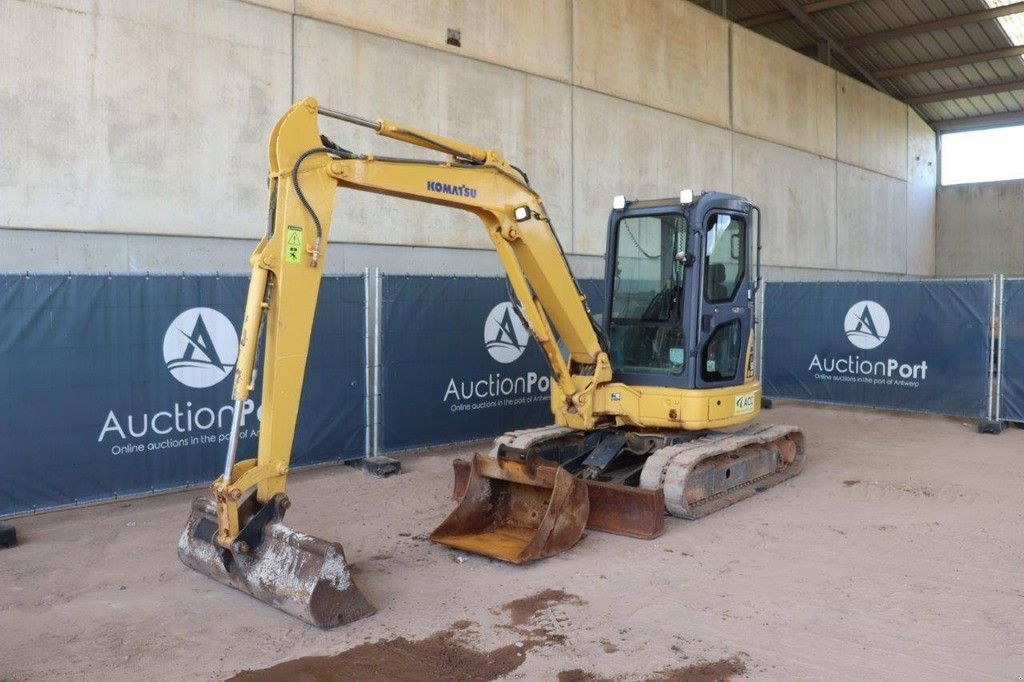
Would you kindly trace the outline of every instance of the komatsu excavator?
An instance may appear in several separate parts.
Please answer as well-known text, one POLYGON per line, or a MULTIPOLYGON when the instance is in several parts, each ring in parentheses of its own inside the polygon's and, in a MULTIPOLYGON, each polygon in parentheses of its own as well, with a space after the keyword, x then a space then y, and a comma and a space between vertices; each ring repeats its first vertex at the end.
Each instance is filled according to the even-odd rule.
POLYGON ((495 152, 383 120, 372 121, 323 108, 312 98, 298 102, 276 123, 269 141, 269 210, 267 231, 250 258, 252 269, 233 388, 235 411, 223 475, 212 484, 212 498, 198 497, 178 545, 184 564, 316 625, 328 628, 374 612, 352 580, 341 546, 291 530, 281 522, 289 504, 285 490, 307 353, 337 187, 360 190, 465 210, 481 219, 506 273, 513 303, 550 363, 553 425, 499 436, 489 453, 455 465, 456 510, 430 535, 435 542, 512 563, 525 563, 565 551, 589 528, 649 539, 662 533, 665 513, 693 520, 798 474, 804 458, 803 435, 794 427, 751 424, 759 415, 761 391, 754 372, 754 301, 760 281, 760 214, 748 200, 727 194, 682 192, 672 199, 630 202, 616 196, 608 225, 606 272, 607 299, 600 324, 590 313, 537 193, 530 186, 526 175, 495 152), (447 155, 444 161, 357 155, 319 135, 318 115, 369 128, 378 134, 447 155), (257 353, 263 345, 261 430, 256 458, 236 461, 241 407, 254 387, 257 353))

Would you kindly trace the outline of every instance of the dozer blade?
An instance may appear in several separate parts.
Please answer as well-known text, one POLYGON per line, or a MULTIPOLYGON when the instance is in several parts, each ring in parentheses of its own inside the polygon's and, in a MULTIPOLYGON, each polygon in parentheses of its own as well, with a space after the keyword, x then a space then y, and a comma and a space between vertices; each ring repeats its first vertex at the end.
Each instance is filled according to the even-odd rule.
POLYGON ((318 627, 329 628, 371 615, 375 611, 354 583, 340 544, 326 541, 292 530, 281 523, 287 498, 281 494, 263 507, 269 509, 265 526, 258 511, 239 535, 250 542, 235 541, 231 550, 220 547, 214 538, 218 528, 215 503, 207 497, 199 497, 194 501, 189 519, 178 545, 179 558, 186 566, 318 627))
POLYGON ((481 456, 474 456, 465 493, 459 505, 430 536, 432 541, 468 552, 517 564, 525 564, 560 553, 572 547, 582 536, 589 514, 589 501, 586 485, 561 467, 532 458, 521 461, 481 456))

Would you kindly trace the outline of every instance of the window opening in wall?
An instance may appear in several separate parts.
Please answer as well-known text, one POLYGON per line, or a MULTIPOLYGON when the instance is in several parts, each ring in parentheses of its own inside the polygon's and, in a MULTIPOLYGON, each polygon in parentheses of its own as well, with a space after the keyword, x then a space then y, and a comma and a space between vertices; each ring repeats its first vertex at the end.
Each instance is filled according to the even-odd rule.
MULTIPOLYGON (((1006 180, 1024 178, 1024 157, 1019 150, 1024 149, 1024 126, 1007 127, 943 134, 941 141, 941 184, 945 185, 1006 180)), ((1024 13, 1017 13, 997 18, 998 24, 1010 42, 1018 46, 1024 46, 1024 13)), ((1020 0, 982 0, 987 7, 994 8, 1014 4, 1020 0)))
POLYGON ((943 134, 941 140, 941 184, 946 185, 1004 180, 1024 178, 1024 130, 1024 126, 1005 127, 943 134))

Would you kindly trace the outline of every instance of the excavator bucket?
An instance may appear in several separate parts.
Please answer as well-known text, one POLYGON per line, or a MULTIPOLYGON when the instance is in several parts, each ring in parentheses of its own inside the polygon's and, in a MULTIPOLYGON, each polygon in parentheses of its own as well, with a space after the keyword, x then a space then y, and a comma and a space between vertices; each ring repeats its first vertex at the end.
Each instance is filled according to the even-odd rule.
POLYGON ((561 467, 532 458, 521 461, 482 456, 474 455, 465 492, 459 505, 430 536, 432 541, 465 551, 517 564, 525 564, 566 551, 580 540, 587 523, 590 507, 587 486, 561 467))
POLYGON ((266 518, 257 518, 263 511, 257 512, 245 529, 249 531, 244 540, 233 543, 231 549, 221 548, 214 539, 218 529, 215 503, 207 497, 199 497, 194 501, 189 519, 178 545, 179 558, 186 566, 318 627, 330 628, 371 615, 375 611, 354 583, 341 544, 326 541, 292 530, 281 522, 288 501, 284 495, 279 495, 264 506, 266 518))

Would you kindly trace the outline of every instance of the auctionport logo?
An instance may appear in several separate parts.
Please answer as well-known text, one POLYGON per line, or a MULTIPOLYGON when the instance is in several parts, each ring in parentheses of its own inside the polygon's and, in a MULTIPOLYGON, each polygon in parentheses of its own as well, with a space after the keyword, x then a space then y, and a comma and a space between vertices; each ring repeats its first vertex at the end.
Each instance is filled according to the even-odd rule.
POLYGON ((890 332, 890 320, 886 310, 876 302, 868 300, 858 302, 851 306, 846 315, 844 323, 844 329, 847 337, 852 344, 858 348, 868 350, 876 348, 884 342, 890 332))
POLYGON ((172 321, 165 334, 163 344, 163 356, 167 369, 176 380, 191 388, 206 388, 216 385, 231 373, 238 356, 238 338, 234 327, 228 318, 218 311, 208 307, 198 307, 185 310, 172 321))
POLYGON ((510 302, 506 301, 498 304, 488 313, 484 327, 484 339, 486 348, 491 357, 498 362, 505 364, 511 363, 518 359, 524 352, 529 339, 529 334, 510 302))

